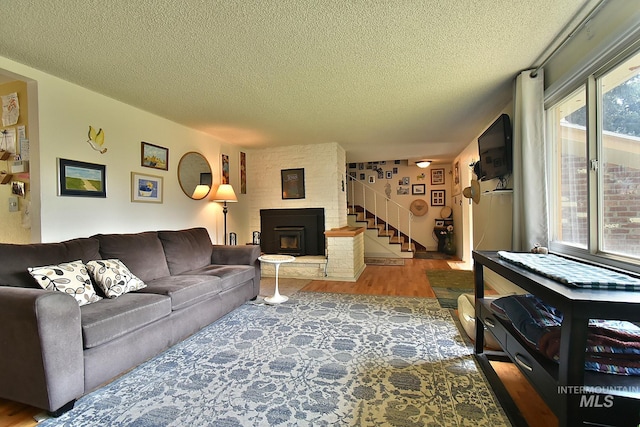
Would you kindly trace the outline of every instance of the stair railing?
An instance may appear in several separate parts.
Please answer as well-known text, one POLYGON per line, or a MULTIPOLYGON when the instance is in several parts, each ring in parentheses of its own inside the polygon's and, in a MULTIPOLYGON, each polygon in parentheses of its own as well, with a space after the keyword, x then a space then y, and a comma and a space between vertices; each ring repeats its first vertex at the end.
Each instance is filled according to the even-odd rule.
POLYGON ((347 204, 351 206, 351 210, 355 213, 355 206, 358 205, 364 209, 365 220, 367 212, 373 213, 374 219, 374 226, 378 228, 378 218, 381 218, 385 224, 385 232, 389 233, 389 225, 392 221, 389 212, 389 204, 391 204, 393 209, 395 204, 396 216, 395 223, 390 224, 399 231, 397 232, 407 235, 408 239, 408 251, 412 252, 411 224, 413 219, 414 214, 408 209, 387 197, 387 195, 380 192, 371 186, 348 175, 349 184, 347 187, 347 204), (382 199, 384 204, 383 209, 379 207, 379 195, 382 199), (384 210, 384 215, 379 215, 379 211, 384 210))

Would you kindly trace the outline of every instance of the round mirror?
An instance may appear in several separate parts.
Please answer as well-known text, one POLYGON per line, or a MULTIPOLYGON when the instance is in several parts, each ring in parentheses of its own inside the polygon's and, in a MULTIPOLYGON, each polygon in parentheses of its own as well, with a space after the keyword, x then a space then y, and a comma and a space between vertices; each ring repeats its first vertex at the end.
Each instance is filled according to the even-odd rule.
POLYGON ((178 178, 180 186, 187 197, 196 200, 203 199, 209 194, 212 184, 212 172, 209 164, 204 156, 196 152, 188 152, 182 156, 179 162, 178 169, 178 178))

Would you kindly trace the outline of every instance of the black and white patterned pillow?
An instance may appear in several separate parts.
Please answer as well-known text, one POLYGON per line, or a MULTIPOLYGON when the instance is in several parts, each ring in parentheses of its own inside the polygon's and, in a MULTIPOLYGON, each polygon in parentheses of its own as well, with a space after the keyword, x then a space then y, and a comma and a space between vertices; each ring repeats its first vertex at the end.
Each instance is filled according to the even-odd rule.
POLYGON ((118 259, 109 259, 105 260, 96 260, 87 262, 87 268, 94 281, 100 288, 108 298, 116 298, 125 293, 141 289, 146 286, 143 281, 136 276, 118 259))
POLYGON ((63 292, 74 297, 80 306, 95 302, 102 299, 95 291, 86 267, 81 260, 56 265, 37 267, 29 267, 28 271, 31 275, 43 289, 48 290, 63 292))

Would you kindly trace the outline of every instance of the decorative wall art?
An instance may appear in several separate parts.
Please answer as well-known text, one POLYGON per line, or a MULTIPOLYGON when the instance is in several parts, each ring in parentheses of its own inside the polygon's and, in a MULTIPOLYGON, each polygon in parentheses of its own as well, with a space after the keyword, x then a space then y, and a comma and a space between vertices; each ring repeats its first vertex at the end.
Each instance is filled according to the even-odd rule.
POLYGON ((454 166, 453 175, 453 195, 455 195, 460 194, 461 190, 460 171, 459 161, 457 161, 454 166))
POLYGON ((169 150, 163 147, 145 142, 141 142, 141 166, 146 167, 163 170, 168 170, 168 156, 169 150))
POLYGON ((412 195, 424 195, 426 191, 426 185, 424 184, 413 184, 412 187, 412 195))
POLYGON ((25 183, 20 181, 12 181, 11 185, 12 187, 11 193, 17 196, 24 198, 26 194, 25 183))
POLYGON ((93 150, 97 151, 101 154, 107 153, 107 149, 108 148, 104 147, 105 137, 105 133, 101 127, 97 132, 92 126, 89 125, 88 138, 87 142, 93 150))
POLYGON ((242 152, 240 152, 240 193, 242 194, 246 194, 247 189, 246 188, 246 181, 247 177, 246 172, 246 153, 242 152))
POLYGON ((431 205, 434 206, 445 206, 445 190, 431 190, 431 205))
POLYGON ((59 158, 58 161, 58 195, 63 196, 96 197, 106 198, 106 166, 104 165, 83 162, 59 158))
POLYGON ((221 184, 228 184, 230 183, 229 176, 229 156, 225 154, 221 154, 221 184))
POLYGON ((287 169, 281 170, 282 199, 305 199, 304 168, 299 168, 297 169, 287 169))
POLYGON ((163 177, 158 176, 143 174, 135 172, 131 172, 131 202, 163 203, 163 177))
POLYGON ((442 168, 431 169, 431 184, 434 185, 438 185, 445 184, 445 170, 446 169, 442 168))

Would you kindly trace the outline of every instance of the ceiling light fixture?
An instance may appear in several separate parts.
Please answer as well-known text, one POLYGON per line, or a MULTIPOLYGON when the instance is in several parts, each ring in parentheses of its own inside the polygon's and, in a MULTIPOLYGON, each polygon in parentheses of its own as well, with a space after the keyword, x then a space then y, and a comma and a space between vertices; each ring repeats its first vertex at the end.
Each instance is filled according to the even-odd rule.
POLYGON ((431 161, 429 160, 422 160, 417 162, 416 161, 416 166, 418 166, 420 168, 427 168, 431 163, 431 161))

